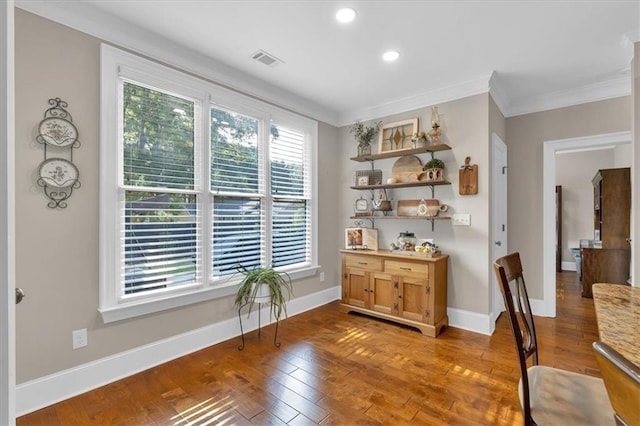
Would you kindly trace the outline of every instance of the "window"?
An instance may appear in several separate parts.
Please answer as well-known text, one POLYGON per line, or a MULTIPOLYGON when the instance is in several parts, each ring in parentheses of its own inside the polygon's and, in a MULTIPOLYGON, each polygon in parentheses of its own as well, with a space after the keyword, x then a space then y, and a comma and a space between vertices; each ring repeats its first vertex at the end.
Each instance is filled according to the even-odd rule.
POLYGON ((311 121, 104 45, 102 51, 102 125, 100 153, 101 218, 100 223, 101 256, 100 308, 104 321, 108 322, 234 293, 235 275, 240 265, 248 268, 272 265, 297 277, 316 273, 314 209, 313 158, 317 124, 311 121))

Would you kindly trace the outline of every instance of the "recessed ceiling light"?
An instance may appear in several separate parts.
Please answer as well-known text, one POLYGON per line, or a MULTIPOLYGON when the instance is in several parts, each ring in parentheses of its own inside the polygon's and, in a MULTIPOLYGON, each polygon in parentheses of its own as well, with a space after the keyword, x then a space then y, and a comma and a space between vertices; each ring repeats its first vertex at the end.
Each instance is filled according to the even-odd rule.
POLYGON ((388 51, 383 54, 383 60, 388 62, 392 62, 398 59, 399 57, 399 53, 396 51, 388 51))
POLYGON ((343 23, 347 23, 353 21, 358 13, 353 9, 351 8, 341 8, 336 14, 336 18, 339 22, 343 23))

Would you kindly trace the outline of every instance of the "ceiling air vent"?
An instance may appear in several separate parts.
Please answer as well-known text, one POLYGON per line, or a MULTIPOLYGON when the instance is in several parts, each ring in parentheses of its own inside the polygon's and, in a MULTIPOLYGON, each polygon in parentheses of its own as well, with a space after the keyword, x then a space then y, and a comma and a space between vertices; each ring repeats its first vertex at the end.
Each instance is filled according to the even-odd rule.
POLYGON ((262 50, 259 50, 252 55, 253 59, 258 61, 268 66, 272 67, 285 62, 268 53, 262 50))

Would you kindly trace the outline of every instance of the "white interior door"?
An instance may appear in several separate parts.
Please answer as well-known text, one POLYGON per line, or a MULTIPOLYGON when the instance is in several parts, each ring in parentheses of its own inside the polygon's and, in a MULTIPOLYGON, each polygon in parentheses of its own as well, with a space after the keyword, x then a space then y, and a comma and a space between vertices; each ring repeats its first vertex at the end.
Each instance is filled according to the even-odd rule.
POLYGON ((0 238, 0 425, 15 425, 15 300, 14 239, 15 235, 13 206, 14 206, 14 80, 14 0, 0 1, 0 170, 0 238))
MULTIPOLYGON (((507 237, 508 233, 507 220, 508 207, 507 182, 507 146, 496 134, 492 134, 492 197, 492 255, 491 264, 496 259, 505 255, 508 253, 507 237)), ((491 272, 492 282, 492 305, 491 312, 494 323, 501 312, 505 310, 503 299, 496 280, 495 275, 491 272)), ((492 264, 490 270, 493 271, 492 264)))

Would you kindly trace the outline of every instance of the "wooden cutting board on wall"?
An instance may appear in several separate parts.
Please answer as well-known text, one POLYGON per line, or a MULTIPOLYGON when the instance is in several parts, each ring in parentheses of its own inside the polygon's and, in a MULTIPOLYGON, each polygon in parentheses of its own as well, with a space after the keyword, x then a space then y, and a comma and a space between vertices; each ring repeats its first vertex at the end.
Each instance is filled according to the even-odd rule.
POLYGON ((459 195, 474 195, 478 193, 478 168, 477 164, 471 165, 469 164, 470 160, 470 157, 466 157, 465 161, 465 165, 462 166, 459 171, 459 195))

